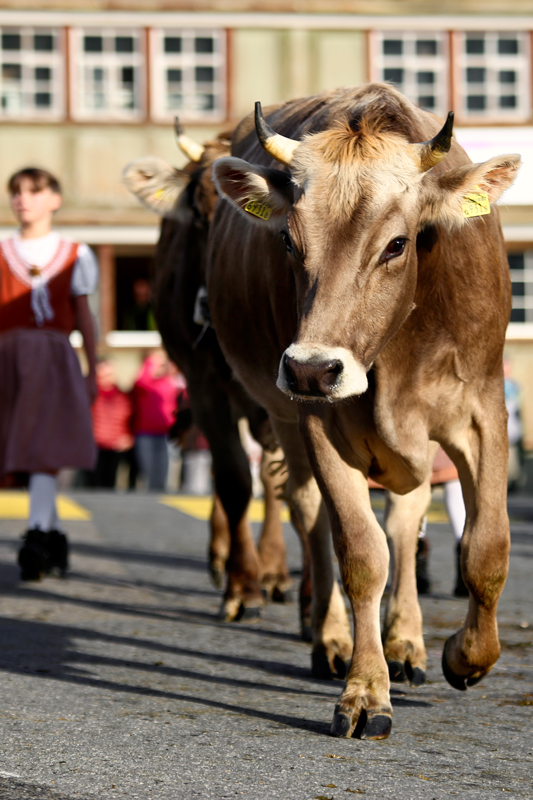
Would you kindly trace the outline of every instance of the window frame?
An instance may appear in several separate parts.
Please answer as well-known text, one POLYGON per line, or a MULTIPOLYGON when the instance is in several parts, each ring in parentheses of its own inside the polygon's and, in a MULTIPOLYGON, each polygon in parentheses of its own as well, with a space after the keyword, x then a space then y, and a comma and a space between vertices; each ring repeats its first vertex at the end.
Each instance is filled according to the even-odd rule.
MULTIPOLYGON (((202 28, 188 27, 162 28, 153 26, 149 29, 150 118, 155 123, 171 123, 176 115, 186 124, 218 124, 227 120, 228 102, 228 48, 227 43, 228 33, 226 29, 216 27, 202 28), (169 68, 191 70, 203 66, 212 66, 216 72, 212 84, 220 90, 213 94, 220 99, 212 110, 200 110, 196 111, 186 108, 166 109, 166 73, 169 68), (196 38, 214 38, 218 43, 218 48, 211 54, 199 54, 196 60, 194 51, 187 49, 178 55, 167 57, 163 49, 164 39, 173 35, 192 41, 196 38)), ((185 81, 185 86, 192 86, 194 81, 189 78, 185 81)), ((195 92, 189 91, 186 95, 193 96, 195 92)))
MULTIPOLYGON (((453 45, 451 51, 450 68, 453 72, 453 82, 454 90, 453 103, 458 123, 465 125, 486 125, 525 124, 531 121, 532 114, 531 47, 531 31, 465 30, 453 30, 452 35, 453 45), (518 36, 523 44, 523 51, 519 56, 522 63, 522 82, 521 89, 517 88, 515 93, 522 98, 522 104, 514 111, 497 108, 491 108, 477 113, 466 110, 466 100, 468 93, 468 84, 465 73, 468 67, 477 67, 471 62, 475 60, 484 61, 478 66, 495 73, 504 70, 519 72, 514 56, 501 55, 501 60, 496 53, 485 53, 477 59, 467 54, 465 44, 467 37, 483 34, 485 41, 489 41, 491 45, 500 37, 518 36), (493 61, 498 57, 498 62, 493 61)), ((491 97, 490 87, 497 87, 498 82, 490 78, 486 95, 491 97)), ((492 96, 496 97, 498 93, 494 92, 492 96)))
POLYGON ((520 249, 510 248, 508 252, 508 257, 519 255, 523 257, 524 269, 514 269, 510 267, 511 285, 523 284, 523 294, 512 294, 512 310, 524 310, 524 320, 515 320, 511 319, 511 324, 518 325, 533 324, 533 249, 520 249))
MULTIPOLYGON (((17 113, 11 114, 5 113, 0 102, 0 123, 23 122, 58 122, 64 120, 66 113, 66 92, 67 54, 65 30, 64 26, 44 25, 0 25, 0 34, 11 32, 19 32, 22 36, 22 46, 20 50, 9 51, 2 48, 0 38, 0 64, 8 63, 9 55, 3 56, 13 51, 13 64, 20 64, 22 73, 21 90, 22 94, 36 94, 38 88, 37 79, 29 77, 30 70, 35 70, 39 67, 51 68, 53 73, 50 85, 53 103, 52 107, 39 109, 35 104, 27 108, 21 107, 17 113), (40 51, 24 48, 24 39, 40 34, 53 34, 58 47, 52 51, 40 51)), ((3 78, 0 71, 0 98, 3 93, 3 78)))
MULTIPOLYGON (((139 26, 119 27, 109 26, 77 26, 69 29, 69 62, 70 116, 73 121, 85 123, 118 123, 133 124, 145 121, 147 114, 147 53, 145 29, 139 26), (92 109, 82 106, 80 100, 83 95, 84 80, 83 69, 92 66, 110 70, 133 66, 139 81, 134 84, 134 95, 138 101, 138 106, 133 109, 121 108, 112 108, 92 109), (111 38, 134 36, 138 42, 138 49, 130 53, 120 53, 104 50, 96 54, 86 53, 83 48, 83 38, 90 35, 111 38), (122 60, 130 62, 121 65, 122 60), (99 59, 95 56, 102 56, 98 65, 99 59)), ((112 88, 106 90, 106 94, 113 96, 117 91, 116 87, 117 83, 115 75, 106 84, 112 88)))
POLYGON ((431 93, 436 97, 436 104, 434 108, 427 110, 445 117, 449 109, 450 100, 449 74, 451 57, 449 45, 449 34, 443 30, 391 30, 385 28, 370 30, 370 80, 385 81, 384 74, 385 68, 400 68, 409 75, 408 80, 404 81, 400 91, 418 106, 415 94, 419 97, 423 94, 423 89, 416 79, 416 73, 423 71, 432 71, 436 73, 436 80, 432 87, 431 93), (389 37, 399 39, 413 48, 417 40, 434 39, 441 42, 441 52, 435 56, 418 55, 414 52, 403 53, 397 57, 384 55, 382 42, 389 37), (393 59, 397 59, 399 63, 393 63, 393 59))

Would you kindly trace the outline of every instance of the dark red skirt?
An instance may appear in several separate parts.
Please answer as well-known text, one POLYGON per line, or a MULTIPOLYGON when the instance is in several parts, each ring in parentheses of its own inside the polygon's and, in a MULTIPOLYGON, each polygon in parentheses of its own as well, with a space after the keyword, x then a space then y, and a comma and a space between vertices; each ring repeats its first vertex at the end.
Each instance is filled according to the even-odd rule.
POLYGON ((15 329, 0 335, 0 474, 15 472, 55 472, 62 468, 93 469, 97 452, 92 434, 89 402, 78 359, 65 334, 49 330, 15 329))

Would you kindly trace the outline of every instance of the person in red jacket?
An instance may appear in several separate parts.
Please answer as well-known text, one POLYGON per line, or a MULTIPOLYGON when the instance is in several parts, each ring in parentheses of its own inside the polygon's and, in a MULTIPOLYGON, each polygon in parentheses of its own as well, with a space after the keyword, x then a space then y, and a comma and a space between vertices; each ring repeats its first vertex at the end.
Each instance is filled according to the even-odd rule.
POLYGON ((102 359, 96 366, 97 397, 91 409, 94 438, 98 447, 98 458, 95 470, 90 477, 91 486, 111 489, 115 487, 117 471, 121 458, 132 449, 134 442, 132 431, 132 419, 133 407, 132 398, 118 388, 115 382, 115 375, 112 363, 106 359, 102 359))
POLYGON ((13 174, 8 184, 12 210, 20 224, 20 232, 0 244, 0 476, 18 472, 29 472, 30 518, 18 559, 22 580, 39 579, 43 573, 58 569, 63 575, 67 567, 68 544, 64 532, 59 530, 56 507, 57 473, 62 468, 92 469, 97 457, 91 430, 90 403, 95 397, 95 328, 87 297, 96 289, 98 274, 97 261, 88 247, 62 238, 52 230, 53 213, 61 206, 61 186, 52 174, 42 169, 30 167, 13 174), (84 381, 77 357, 69 342, 69 335, 75 327, 81 332, 89 369, 84 381))
POLYGON ((144 361, 133 389, 135 449, 140 470, 145 479, 148 490, 165 490, 168 469, 167 434, 173 423, 179 385, 167 355, 162 349, 151 353, 144 361))

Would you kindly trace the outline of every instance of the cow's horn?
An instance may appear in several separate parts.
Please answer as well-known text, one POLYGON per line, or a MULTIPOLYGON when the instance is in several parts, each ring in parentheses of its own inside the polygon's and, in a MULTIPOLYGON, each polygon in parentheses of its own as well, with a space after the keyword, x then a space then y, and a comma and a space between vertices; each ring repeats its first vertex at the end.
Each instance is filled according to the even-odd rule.
POLYGON ((204 152, 205 148, 195 142, 187 136, 185 134, 178 117, 176 115, 174 125, 177 142, 179 147, 186 156, 193 162, 199 162, 204 152))
POLYGON ((450 111, 442 128, 434 138, 426 142, 415 144, 418 152, 420 160, 420 171, 425 172, 437 164, 443 159, 450 149, 451 145, 454 117, 454 112, 450 111))
POLYGON ((263 116, 260 102, 255 102, 255 127, 259 141, 263 148, 274 158, 286 165, 290 165, 294 153, 300 142, 283 136, 277 133, 268 125, 263 116))

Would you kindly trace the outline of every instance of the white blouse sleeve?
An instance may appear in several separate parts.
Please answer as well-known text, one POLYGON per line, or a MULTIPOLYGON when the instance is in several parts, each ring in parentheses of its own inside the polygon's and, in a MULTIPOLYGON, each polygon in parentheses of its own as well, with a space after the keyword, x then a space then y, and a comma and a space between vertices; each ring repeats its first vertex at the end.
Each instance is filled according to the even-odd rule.
POLYGON ((91 249, 85 244, 80 244, 78 248, 78 256, 74 266, 71 283, 71 293, 74 296, 89 295, 96 291, 98 284, 98 263, 96 257, 91 249))

